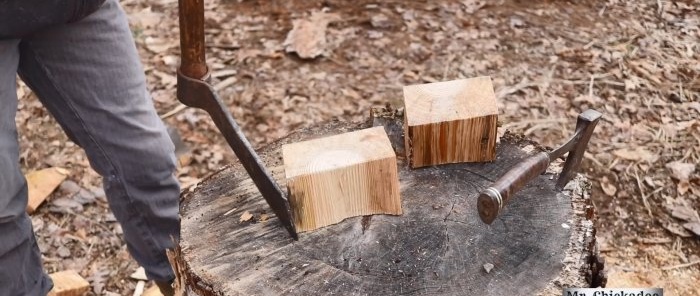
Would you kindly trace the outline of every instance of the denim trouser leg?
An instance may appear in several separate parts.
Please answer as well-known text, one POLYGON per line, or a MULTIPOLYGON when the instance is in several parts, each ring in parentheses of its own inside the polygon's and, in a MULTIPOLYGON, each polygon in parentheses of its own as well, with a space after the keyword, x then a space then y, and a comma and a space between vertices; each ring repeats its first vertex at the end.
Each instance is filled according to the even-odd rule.
POLYGON ((0 42, 0 292, 0 296, 33 295, 45 295, 52 285, 51 281, 42 270, 41 254, 32 231, 31 221, 25 210, 27 203, 27 185, 19 166, 19 152, 15 122, 17 103, 15 78, 19 59, 18 40, 5 40, 0 42))
MULTIPOLYGON (((179 232, 178 209, 179 185, 173 174, 175 167, 174 148, 163 125, 156 113, 146 88, 144 75, 124 12, 116 0, 108 0, 99 10, 79 22, 54 27, 23 39, 19 44, 19 60, 18 71, 21 77, 37 95, 73 141, 84 148, 93 168, 102 176, 110 207, 121 224, 130 254, 144 267, 149 278, 162 281, 174 278, 163 250, 173 247, 172 237, 176 239, 179 232)), ((0 75, 2 108, 12 108, 12 115, 0 114, 0 126, 12 120, 12 128, 0 129, 0 140, 14 136, 14 107, 7 107, 4 101, 13 101, 11 106, 16 106, 13 75, 9 78, 0 75)), ((0 143, 0 172, 18 171, 17 163, 16 143, 16 136, 12 146, 7 149, 0 143)), ((0 194, 10 192, 12 188, 25 186, 21 175, 0 182, 0 194)), ((0 214, 4 211, 5 204, 26 203, 26 192, 7 197, 0 195, 0 214)), ((23 235, 29 239, 33 235, 28 228, 23 235)), ((0 71, 6 71, 6 61, 0 63, 0 71)), ((14 256, 11 251, 5 255, 0 247, 0 256, 14 256)), ((16 268, 0 265, 0 274, 7 268, 16 268)), ((4 230, 0 235, 0 241, 4 241, 4 230)))

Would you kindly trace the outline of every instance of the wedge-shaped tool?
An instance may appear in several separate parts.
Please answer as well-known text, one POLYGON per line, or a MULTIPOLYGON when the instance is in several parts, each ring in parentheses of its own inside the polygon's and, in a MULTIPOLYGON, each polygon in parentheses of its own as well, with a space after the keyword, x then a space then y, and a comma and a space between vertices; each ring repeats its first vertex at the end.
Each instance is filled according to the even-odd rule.
POLYGON ((539 175, 545 172, 550 163, 568 152, 566 162, 555 187, 560 190, 574 177, 579 168, 590 138, 602 114, 594 110, 587 110, 579 115, 574 135, 564 144, 551 152, 542 152, 526 159, 514 167, 489 187, 480 193, 477 202, 477 206, 480 217, 483 222, 490 224, 496 219, 502 209, 509 202, 516 192, 522 188, 530 181, 539 175))
POLYGON ((177 97, 179 101, 188 106, 203 109, 209 114, 262 195, 291 236, 296 240, 297 234, 292 220, 289 203, 278 185, 267 170, 238 125, 237 124, 216 93, 213 87, 208 83, 209 73, 205 58, 204 17, 204 0, 179 0, 180 37, 181 47, 181 63, 178 73, 177 97))

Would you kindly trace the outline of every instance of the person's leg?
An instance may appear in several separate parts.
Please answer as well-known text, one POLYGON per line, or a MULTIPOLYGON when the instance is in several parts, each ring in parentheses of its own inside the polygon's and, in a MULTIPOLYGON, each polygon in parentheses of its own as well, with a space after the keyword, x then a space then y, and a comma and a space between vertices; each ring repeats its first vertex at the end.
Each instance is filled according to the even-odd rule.
POLYGON ((44 273, 41 260, 41 255, 32 230, 31 220, 26 213, 27 199, 27 185, 19 166, 19 152, 15 119, 17 106, 16 85, 16 74, 19 58, 18 44, 20 40, 5 40, 0 42, 0 296, 37 295, 45 295, 52 286, 50 278, 44 273))
POLYGON ((133 257, 144 267, 149 278, 158 281, 168 281, 174 277, 164 250, 171 248, 179 233, 178 207, 179 197, 179 185, 174 175, 175 165, 174 147, 147 91, 145 78, 125 14, 116 0, 107 0, 99 10, 78 22, 52 28, 26 38, 21 42, 19 72, 21 77, 35 92, 74 142, 84 148, 92 166, 102 177, 110 206, 123 229, 128 248, 133 257))

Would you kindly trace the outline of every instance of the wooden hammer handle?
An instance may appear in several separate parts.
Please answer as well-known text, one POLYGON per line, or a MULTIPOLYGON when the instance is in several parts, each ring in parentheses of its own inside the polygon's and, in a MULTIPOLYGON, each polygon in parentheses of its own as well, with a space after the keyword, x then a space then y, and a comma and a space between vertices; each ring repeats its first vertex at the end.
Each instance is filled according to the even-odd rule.
POLYGON ((489 224, 493 222, 503 207, 508 204, 512 196, 529 182, 541 174, 545 172, 550 162, 549 153, 542 152, 528 158, 516 165, 489 187, 482 191, 478 198, 477 205, 480 217, 485 223, 489 224))
POLYGON ((179 0, 180 44, 181 42, 181 59, 180 72, 187 77, 194 79, 202 79, 207 75, 208 69, 206 64, 205 53, 204 18, 204 0, 179 0))

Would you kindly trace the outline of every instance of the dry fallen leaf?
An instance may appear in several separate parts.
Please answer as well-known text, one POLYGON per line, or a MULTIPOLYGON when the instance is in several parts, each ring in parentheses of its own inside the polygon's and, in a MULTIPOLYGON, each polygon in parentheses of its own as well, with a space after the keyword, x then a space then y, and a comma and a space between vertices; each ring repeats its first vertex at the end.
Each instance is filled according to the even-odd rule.
POLYGON ((483 265, 484 270, 485 268, 486 273, 490 273, 490 272, 494 267, 494 265, 490 263, 487 263, 483 265))
POLYGON ((148 50, 154 53, 162 53, 168 50, 168 49, 176 47, 179 44, 175 40, 171 40, 163 38, 151 37, 146 37, 145 40, 145 45, 148 50))
POLYGON ((697 211, 690 206, 682 202, 679 204, 674 204, 668 207, 671 212, 671 216, 686 221, 683 225, 684 228, 700 236, 700 216, 697 211))
POLYGON ((691 103, 686 103, 686 105, 687 107, 695 109, 699 114, 700 112, 700 102, 689 102, 691 103))
POLYGON ((634 149, 624 148, 613 151, 613 154, 618 157, 626 160, 637 161, 646 161, 652 163, 659 157, 653 154, 649 151, 642 147, 638 147, 634 149))
POLYGON ((688 180, 690 175, 695 171, 695 164, 689 163, 684 163, 678 161, 670 162, 665 165, 670 170, 673 177, 679 180, 688 180))
POLYGON ((487 1, 479 0, 463 0, 460 2, 464 5, 464 9, 466 13, 472 14, 474 13, 483 7, 487 4, 487 1))
POLYGON ((245 211, 241 216, 239 221, 242 222, 248 221, 252 219, 253 217, 253 216, 249 211, 245 211))
POLYGON ((675 204, 670 206, 667 208, 671 211, 671 215, 676 218, 687 221, 693 221, 697 220, 700 221, 700 216, 698 216, 697 212, 690 207, 690 206, 683 204, 675 204))
POLYGON ((610 182, 607 177, 603 177, 600 183, 602 189, 605 194, 609 196, 614 196, 617 191, 617 188, 612 184, 610 182))
POLYGON ((133 12, 129 14, 128 18, 131 26, 136 27, 143 29, 153 28, 162 22, 163 14, 154 12, 152 10, 150 6, 138 12, 133 12))
POLYGON ((692 235, 691 233, 687 231, 684 227, 676 223, 670 223, 666 225, 665 224, 664 228, 676 235, 683 237, 691 237, 692 235))
POLYGON ((28 199, 27 212, 31 214, 35 211, 44 200, 65 180, 69 173, 67 170, 57 167, 53 167, 28 173, 25 177, 28 185, 28 199))
POLYGON ((260 220, 262 222, 263 222, 269 219, 269 215, 265 213, 263 213, 262 215, 261 213, 260 220))
POLYGON ((683 224, 683 227, 689 230, 695 234, 695 235, 700 236, 700 222, 696 222, 690 222, 683 224))
POLYGON ((339 15, 321 12, 315 12, 307 19, 298 19, 293 21, 293 28, 288 34, 284 42, 285 50, 287 53, 296 52, 298 56, 304 59, 313 59, 323 54, 326 49, 327 42, 326 37, 326 30, 330 22, 338 19, 339 15))
POLYGON ((695 170, 695 164, 689 163, 683 163, 678 161, 666 163, 666 168, 670 169, 671 175, 674 179, 678 180, 677 189, 679 195, 683 195, 688 191, 689 187, 689 180, 690 176, 695 170))

